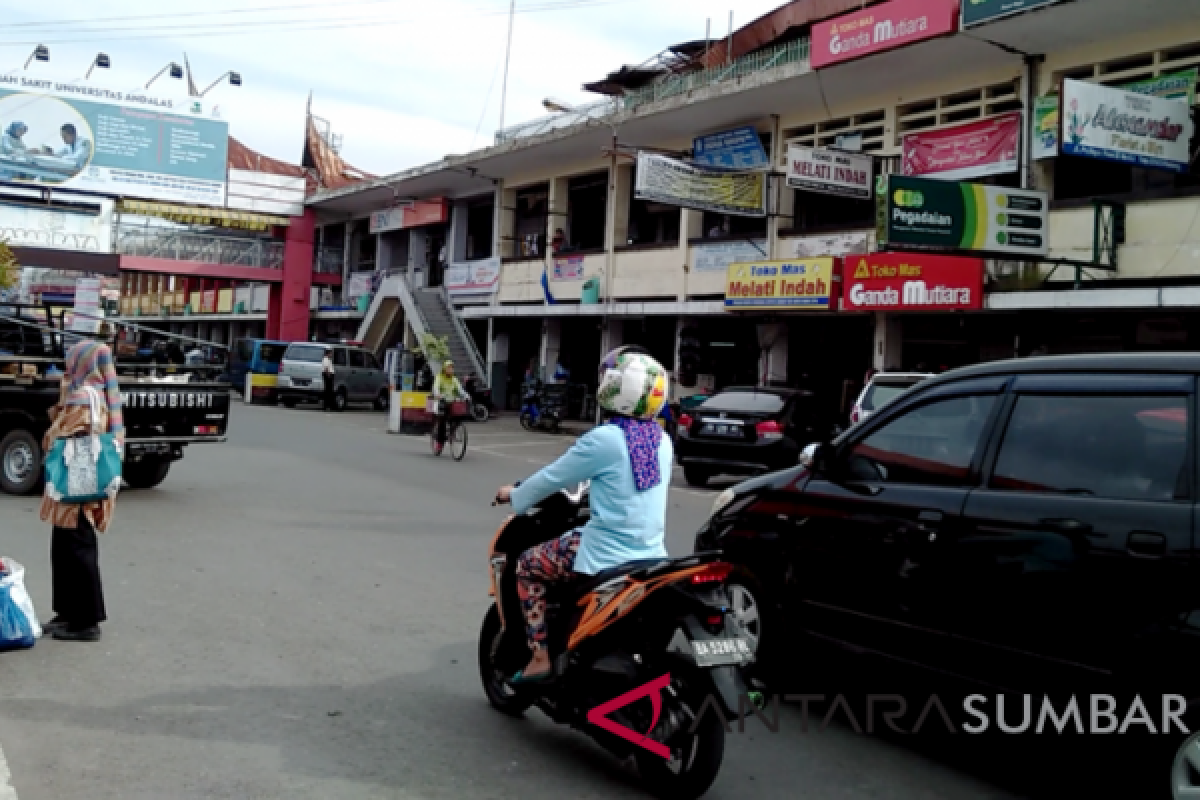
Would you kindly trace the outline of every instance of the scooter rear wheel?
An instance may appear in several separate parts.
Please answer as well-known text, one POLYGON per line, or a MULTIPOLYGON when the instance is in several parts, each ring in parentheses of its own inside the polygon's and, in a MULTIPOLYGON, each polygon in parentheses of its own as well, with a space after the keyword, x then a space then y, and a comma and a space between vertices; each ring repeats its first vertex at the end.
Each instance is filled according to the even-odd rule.
POLYGON ((635 756, 639 772, 650 790, 659 797, 671 800, 693 800, 702 796, 714 782, 722 764, 725 742, 725 732, 722 721, 717 714, 709 712, 702 715, 695 733, 689 736, 681 736, 678 741, 672 741, 672 758, 667 760, 645 750, 637 750, 635 756))
POLYGON ((489 409, 484 405, 480 403, 473 404, 472 412, 473 418, 476 422, 485 422, 489 420, 490 414, 489 409))
POLYGON ((528 431, 533 431, 536 427, 536 422, 532 414, 528 412, 522 412, 519 418, 521 426, 528 431))
POLYGON ((497 607, 494 603, 485 615, 478 645, 478 660, 481 679, 486 696, 493 707, 504 714, 520 718, 536 699, 528 688, 514 687, 509 684, 506 675, 493 663, 493 652, 498 646, 503 632, 497 607))

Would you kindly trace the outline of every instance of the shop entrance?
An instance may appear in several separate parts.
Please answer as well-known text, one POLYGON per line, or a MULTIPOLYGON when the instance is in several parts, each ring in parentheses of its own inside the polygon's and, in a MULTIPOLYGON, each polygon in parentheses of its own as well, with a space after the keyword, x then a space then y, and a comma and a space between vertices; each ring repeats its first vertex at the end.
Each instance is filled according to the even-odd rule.
POLYGON ((520 409, 522 388, 527 372, 532 368, 536 373, 540 351, 542 331, 540 318, 497 318, 494 323, 494 335, 496 339, 496 359, 506 367, 502 370, 493 369, 492 382, 493 399, 502 409, 520 409), (504 343, 507 343, 507 357, 505 353, 504 343))
POLYGON ((788 350, 788 385, 813 392, 816 402, 815 406, 824 421, 843 424, 863 384, 872 361, 873 331, 873 318, 867 315, 827 315, 806 317, 797 315, 787 318, 789 331, 788 350))

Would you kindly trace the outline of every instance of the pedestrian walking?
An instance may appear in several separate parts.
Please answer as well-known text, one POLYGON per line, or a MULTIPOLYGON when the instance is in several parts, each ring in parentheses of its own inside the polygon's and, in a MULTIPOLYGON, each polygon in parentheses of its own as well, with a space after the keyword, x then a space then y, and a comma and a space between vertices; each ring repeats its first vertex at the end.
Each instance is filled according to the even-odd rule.
MULTIPOLYGON (((99 623, 107 618, 99 569, 97 532, 107 531, 115 506, 115 497, 84 504, 68 504, 53 500, 47 492, 42 501, 39 518, 52 524, 51 554, 53 619, 43 627, 56 639, 72 641, 99 641, 101 634, 99 623)), ((118 448, 123 441, 124 430, 119 386, 111 351, 106 344, 85 339, 73 346, 67 354, 58 403, 49 410, 52 423, 44 438, 43 448, 48 453, 57 439, 96 433, 112 433, 118 440, 118 448), (91 389, 104 398, 102 403, 94 404, 96 415, 94 420, 91 389)))
POLYGON ((335 406, 335 395, 334 391, 336 371, 333 362, 333 353, 332 349, 326 349, 322 362, 323 397, 324 409, 326 411, 334 410, 335 406))

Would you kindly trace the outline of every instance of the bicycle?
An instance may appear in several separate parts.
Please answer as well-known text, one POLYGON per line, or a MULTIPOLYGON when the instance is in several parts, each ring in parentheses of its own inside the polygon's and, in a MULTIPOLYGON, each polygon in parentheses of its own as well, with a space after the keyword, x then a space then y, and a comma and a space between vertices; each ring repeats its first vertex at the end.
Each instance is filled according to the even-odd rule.
POLYGON ((430 433, 430 445, 433 456, 440 456, 448 443, 452 458, 456 461, 460 461, 464 458, 467 448, 468 436, 466 427, 463 423, 469 416, 469 404, 464 401, 456 401, 448 404, 441 399, 431 397, 426 408, 435 416, 433 428, 430 433), (437 442, 437 420, 439 416, 446 416, 446 442, 437 442))

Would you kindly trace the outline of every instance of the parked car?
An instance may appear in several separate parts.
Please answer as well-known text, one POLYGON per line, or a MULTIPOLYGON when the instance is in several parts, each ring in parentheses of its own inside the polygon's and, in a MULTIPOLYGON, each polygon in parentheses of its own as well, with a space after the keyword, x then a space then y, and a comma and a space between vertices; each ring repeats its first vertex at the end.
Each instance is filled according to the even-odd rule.
POLYGON ((1041 697, 1100 689, 1117 697, 1140 693, 1147 707, 1162 708, 1155 693, 1176 693, 1194 703, 1200 695, 1200 567, 1193 548, 1194 520, 1200 517, 1200 475, 1195 468, 1198 354, 1047 357, 985 364, 945 373, 922 383, 829 443, 809 445, 795 468, 748 481, 717 496, 712 517, 695 538, 696 551, 718 550, 737 567, 729 586, 733 611, 750 633, 760 660, 786 673, 791 665, 817 663, 820 647, 834 645, 854 661, 877 660, 869 674, 907 665, 942 681, 951 674, 990 688, 984 702, 994 720, 996 687, 1041 697))
POLYGON ((876 373, 868 382, 856 400, 850 414, 849 421, 852 426, 866 419, 912 387, 933 376, 933 373, 894 373, 876 373))
POLYGON ((693 486, 704 486, 716 474, 753 475, 795 466, 802 444, 830 435, 831 427, 819 420, 812 392, 777 388, 751 387, 729 387, 709 397, 692 410, 680 415, 676 445, 676 459, 683 467, 686 481, 693 486))
POLYGON ((244 338, 235 341, 230 353, 228 372, 229 381, 234 388, 240 391, 245 387, 245 377, 247 373, 262 374, 278 374, 281 361, 289 343, 264 339, 244 338))
POLYGON ((370 402, 379 410, 387 410, 389 399, 387 376, 372 353, 359 347, 336 344, 294 342, 287 347, 281 363, 277 386, 277 391, 282 403, 290 408, 301 402, 321 402, 323 393, 322 362, 325 351, 332 350, 335 373, 335 407, 342 411, 350 402, 370 402))

